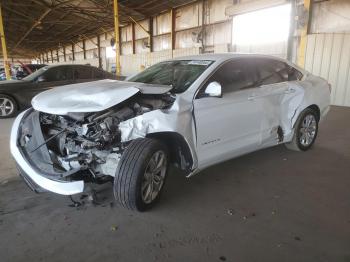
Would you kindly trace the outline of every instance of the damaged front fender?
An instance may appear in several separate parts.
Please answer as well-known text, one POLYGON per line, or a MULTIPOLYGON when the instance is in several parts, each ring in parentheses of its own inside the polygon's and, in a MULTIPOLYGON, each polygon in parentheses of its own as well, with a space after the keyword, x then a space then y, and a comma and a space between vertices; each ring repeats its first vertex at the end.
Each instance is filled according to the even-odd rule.
POLYGON ((186 143, 189 149, 190 149, 192 166, 191 169, 195 169, 197 166, 197 157, 195 151, 195 144, 192 137, 195 137, 194 126, 193 120, 190 107, 188 110, 180 112, 176 111, 177 106, 175 104, 172 110, 155 110, 124 121, 119 124, 119 129, 121 133, 121 142, 127 142, 139 138, 143 138, 150 135, 154 134, 163 133, 175 133, 181 136, 186 143))

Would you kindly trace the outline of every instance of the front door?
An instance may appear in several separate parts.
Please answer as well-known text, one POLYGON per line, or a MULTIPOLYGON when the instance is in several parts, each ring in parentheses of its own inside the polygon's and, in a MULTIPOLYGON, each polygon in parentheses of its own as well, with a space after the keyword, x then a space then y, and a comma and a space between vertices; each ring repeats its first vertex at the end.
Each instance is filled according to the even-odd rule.
POLYGON ((200 169, 208 166, 257 149, 261 138, 261 121, 263 113, 262 102, 259 98, 260 94, 260 90, 256 87, 257 77, 255 67, 249 60, 243 59, 227 61, 209 78, 199 92, 194 102, 194 111, 196 127, 197 143, 197 153, 200 169), (210 82, 218 82, 222 88, 222 97, 205 97, 205 89, 210 82))
POLYGON ((55 66, 47 69, 48 70, 44 73, 43 73, 42 77, 39 77, 36 84, 36 89, 39 93, 40 92, 47 90, 53 87, 65 85, 73 83, 73 80, 71 68, 68 66, 55 66))
POLYGON ((45 91, 54 87, 65 85, 73 83, 73 79, 72 72, 71 68, 68 66, 56 66, 52 67, 49 67, 44 73, 33 80, 33 82, 28 89, 22 91, 27 93, 27 95, 30 99, 27 101, 31 101, 32 98, 39 93, 45 91))

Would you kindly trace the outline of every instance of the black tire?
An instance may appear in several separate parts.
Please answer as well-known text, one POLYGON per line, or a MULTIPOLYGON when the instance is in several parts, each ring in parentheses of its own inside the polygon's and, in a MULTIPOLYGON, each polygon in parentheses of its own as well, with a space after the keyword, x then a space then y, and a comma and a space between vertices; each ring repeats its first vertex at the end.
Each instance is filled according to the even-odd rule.
POLYGON ((167 175, 169 162, 168 151, 165 145, 158 140, 146 138, 133 140, 124 151, 118 164, 113 186, 114 196, 116 200, 124 207, 133 210, 144 211, 153 207, 155 203, 159 200, 161 192, 164 186, 165 179, 167 175), (160 151, 164 152, 165 161, 165 172, 163 168, 164 177, 158 193, 154 199, 150 203, 146 203, 142 197, 141 188, 145 180, 145 173, 153 156, 160 151))
POLYGON ((318 125, 319 119, 317 114, 318 113, 314 110, 310 108, 306 108, 305 110, 301 112, 296 122, 295 127, 293 138, 291 142, 285 144, 285 146, 289 149, 296 151, 306 151, 311 148, 315 141, 317 137, 318 131, 318 125), (307 145, 303 145, 301 142, 301 134, 302 136, 300 129, 302 128, 302 124, 305 119, 308 115, 312 115, 314 118, 316 122, 316 128, 315 133, 311 142, 307 145))
POLYGON ((16 116, 18 111, 18 107, 17 103, 14 98, 13 98, 10 96, 4 94, 0 94, 0 119, 3 118, 10 118, 16 116), (6 99, 12 104, 13 108, 12 112, 6 115, 5 113, 5 116, 2 112, 2 108, 1 107, 3 99, 6 99))

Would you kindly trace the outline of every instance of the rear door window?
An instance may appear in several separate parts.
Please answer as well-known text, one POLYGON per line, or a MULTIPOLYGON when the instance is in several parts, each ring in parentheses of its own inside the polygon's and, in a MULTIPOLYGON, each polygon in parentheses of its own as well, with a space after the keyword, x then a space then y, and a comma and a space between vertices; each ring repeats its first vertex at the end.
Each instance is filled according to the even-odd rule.
POLYGON ((293 67, 282 61, 271 59, 258 59, 257 64, 257 69, 259 77, 259 85, 267 85, 272 84, 289 81, 296 81, 302 79, 302 73, 293 67))
POLYGON ((70 67, 62 66, 56 66, 58 67, 49 68, 44 74, 45 80, 48 82, 61 81, 72 80, 72 76, 71 71, 69 68, 70 67))
POLYGON ((262 85, 268 85, 283 82, 288 81, 288 66, 286 63, 279 61, 271 59, 258 59, 257 62, 257 69, 259 77, 259 84, 262 85))
POLYGON ((93 78, 96 79, 103 79, 105 78, 104 73, 104 71, 100 69, 96 68, 93 68, 93 74, 94 74, 93 78))
POLYGON ((92 73, 92 68, 88 66, 78 66, 74 67, 74 78, 75 80, 79 80, 92 79, 93 78, 92 73))
POLYGON ((288 79, 288 81, 295 81, 300 80, 302 79, 303 75, 300 71, 295 68, 291 66, 289 66, 288 79))

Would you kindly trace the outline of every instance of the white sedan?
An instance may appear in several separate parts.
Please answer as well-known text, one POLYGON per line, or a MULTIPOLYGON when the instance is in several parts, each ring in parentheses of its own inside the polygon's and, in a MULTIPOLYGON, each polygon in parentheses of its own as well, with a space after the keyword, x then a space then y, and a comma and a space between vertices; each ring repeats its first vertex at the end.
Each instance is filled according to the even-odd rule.
POLYGON ((319 122, 328 113, 330 100, 330 86, 326 81, 307 72, 284 60, 269 56, 233 54, 208 54, 181 58, 158 63, 125 81, 107 80, 63 86, 38 94, 32 101, 32 108, 20 114, 13 125, 11 137, 11 151, 18 165, 20 174, 31 188, 38 192, 49 191, 64 195, 73 195, 83 192, 90 185, 112 181, 115 198, 122 206, 135 210, 143 211, 153 206, 158 200, 171 163, 185 171, 188 177, 211 165, 254 151, 284 143, 291 149, 305 151, 311 148, 317 136, 319 122))

